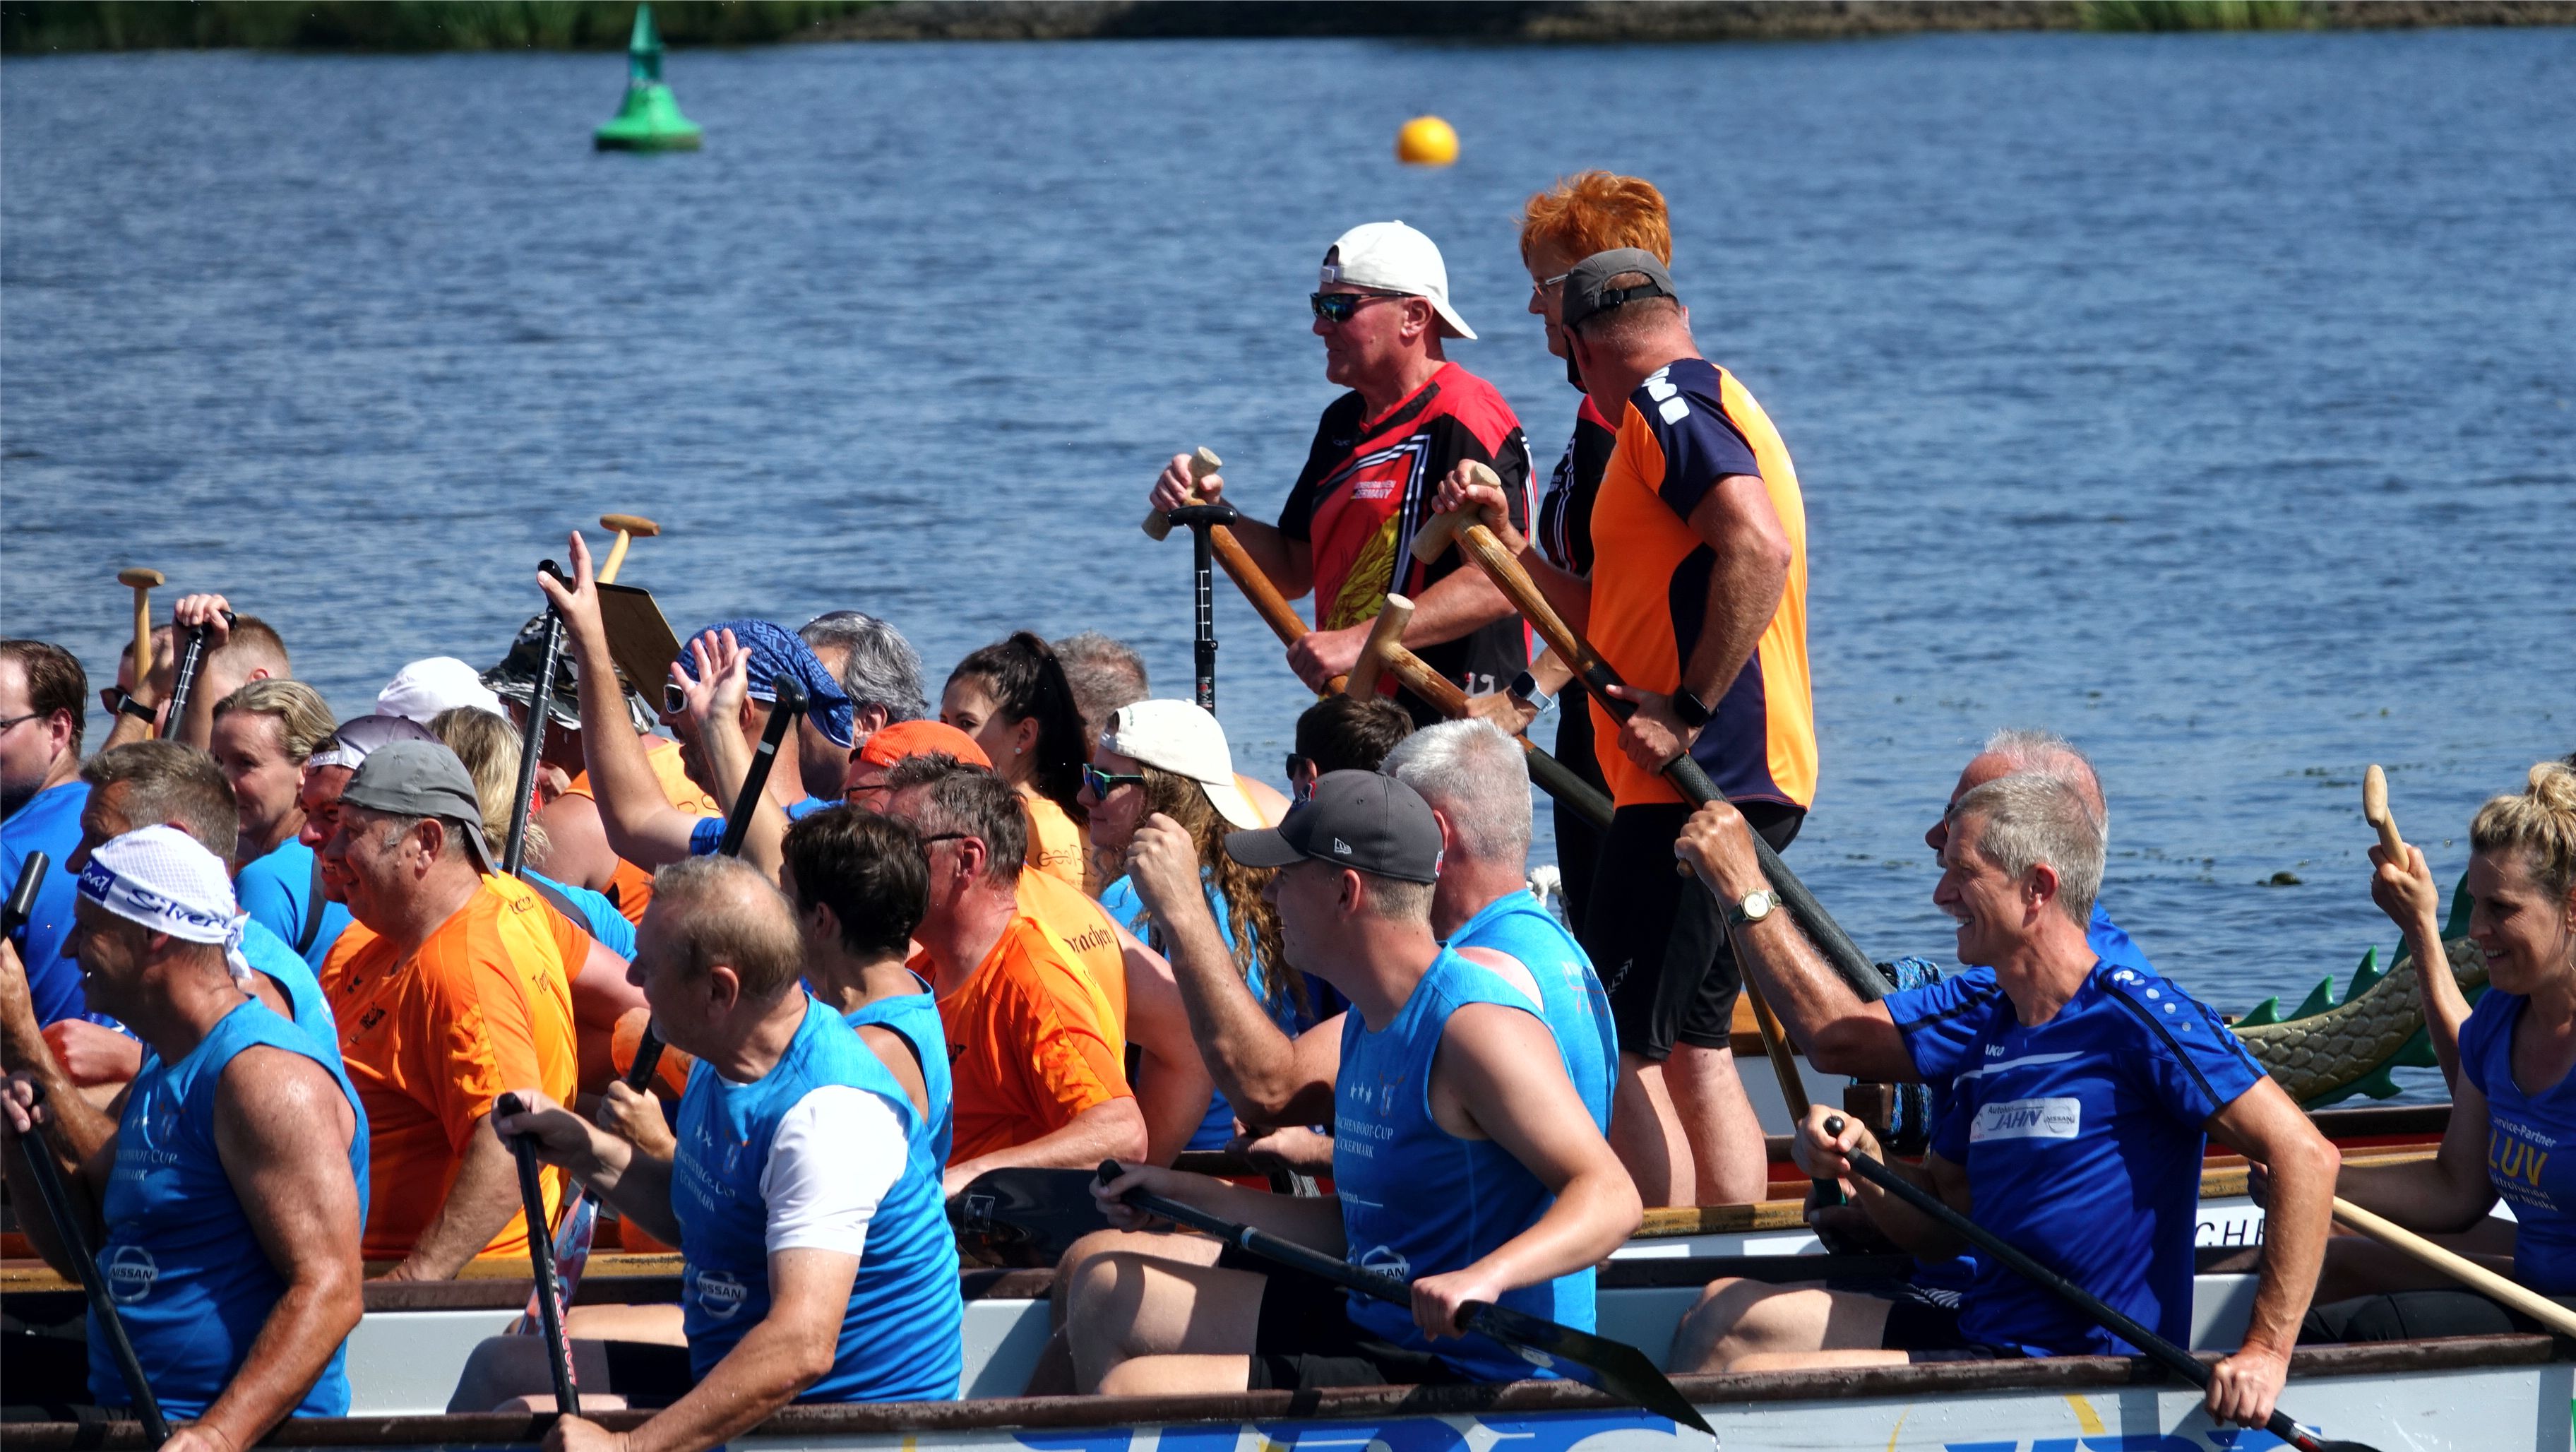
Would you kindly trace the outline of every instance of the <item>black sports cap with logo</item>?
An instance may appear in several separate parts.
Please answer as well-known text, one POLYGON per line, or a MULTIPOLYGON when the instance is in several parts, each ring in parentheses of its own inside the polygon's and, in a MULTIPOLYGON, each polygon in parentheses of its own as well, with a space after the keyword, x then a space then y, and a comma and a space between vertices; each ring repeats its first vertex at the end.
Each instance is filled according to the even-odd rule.
POLYGON ((1308 859, 1408 882, 1435 883, 1442 859, 1440 830, 1431 806, 1408 784, 1375 772, 1343 769, 1320 776, 1310 797, 1292 807, 1276 828, 1227 833, 1225 850, 1234 861, 1251 867, 1284 867, 1308 859))
POLYGON ((1651 252, 1636 248, 1615 248, 1593 254, 1583 260, 1567 273, 1561 297, 1561 325, 1569 330, 1595 316, 1629 302, 1658 297, 1678 299, 1678 294, 1668 270, 1651 252), (1609 279, 1628 274, 1641 274, 1648 280, 1621 288, 1609 287, 1609 279))

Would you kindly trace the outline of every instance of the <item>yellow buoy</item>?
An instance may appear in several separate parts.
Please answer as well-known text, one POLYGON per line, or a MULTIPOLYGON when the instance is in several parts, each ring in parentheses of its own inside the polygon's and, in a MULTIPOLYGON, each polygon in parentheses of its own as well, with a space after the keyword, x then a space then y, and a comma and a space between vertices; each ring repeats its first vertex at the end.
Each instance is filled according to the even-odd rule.
POLYGON ((1425 115, 1408 120, 1399 132, 1395 147, 1398 160, 1406 165, 1445 166, 1455 163, 1458 153, 1458 138, 1450 124, 1437 116, 1425 115))

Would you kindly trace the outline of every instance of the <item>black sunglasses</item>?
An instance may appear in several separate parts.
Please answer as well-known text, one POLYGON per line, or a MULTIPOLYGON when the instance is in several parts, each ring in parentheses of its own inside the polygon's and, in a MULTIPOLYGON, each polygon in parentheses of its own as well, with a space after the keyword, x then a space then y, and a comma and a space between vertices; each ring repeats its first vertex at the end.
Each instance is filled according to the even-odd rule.
POLYGON ((1081 767, 1081 779, 1097 798, 1104 800, 1117 787, 1124 784, 1144 785, 1147 779, 1140 774, 1115 774, 1102 772, 1096 766, 1086 763, 1081 767))
POLYGON ((1347 323, 1364 303, 1405 295, 1384 293, 1331 293, 1317 292, 1310 294, 1310 308, 1314 317, 1339 325, 1347 323))

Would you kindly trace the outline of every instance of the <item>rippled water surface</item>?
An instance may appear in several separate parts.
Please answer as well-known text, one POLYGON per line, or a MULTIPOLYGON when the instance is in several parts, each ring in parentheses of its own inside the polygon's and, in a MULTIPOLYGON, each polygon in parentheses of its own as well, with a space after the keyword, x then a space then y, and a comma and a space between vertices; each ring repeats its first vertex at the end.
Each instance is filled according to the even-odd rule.
MULTIPOLYGON (((1454 355, 1501 386, 1551 460, 1576 404, 1522 306, 1513 217, 1521 197, 1563 171, 1608 165, 1664 186, 1703 349, 1747 380, 1789 440, 1807 492, 1823 794, 1790 862, 1878 955, 1948 949, 1918 835, 1974 741, 2004 723, 2057 727, 2097 755, 2115 804, 2109 904, 2161 964, 2226 1010, 2306 986, 2394 936, 2367 900, 2356 782, 2366 761, 2388 763, 2398 814, 2449 877, 2473 805, 2576 737, 2576 30, 2184 37, 2016 35, 1802 45, 1557 49, 1316 42, 814 47, 674 54, 667 71, 709 144, 694 157, 594 156, 587 131, 614 108, 622 62, 606 55, 321 58, 217 53, 9 60, 0 82, 0 627, 63 641, 109 672, 129 608, 112 572, 140 562, 267 617, 344 712, 413 656, 495 657, 536 603, 530 567, 603 510, 662 520, 630 566, 677 623, 859 606, 898 621, 935 667, 1014 627, 1107 629, 1140 643, 1167 693, 1187 690, 1187 550, 1138 535, 1139 494, 1161 456, 1203 442, 1226 457, 1239 504, 1275 509, 1329 397, 1302 304, 1323 246, 1352 222, 1399 215, 1437 237, 1478 341, 1454 355), (1457 123, 1465 157, 1447 172, 1401 171, 1387 157, 1396 124, 1426 109, 1457 123)), ((1224 598, 1220 708, 1244 764, 1274 778, 1300 695, 1250 611, 1224 598)))

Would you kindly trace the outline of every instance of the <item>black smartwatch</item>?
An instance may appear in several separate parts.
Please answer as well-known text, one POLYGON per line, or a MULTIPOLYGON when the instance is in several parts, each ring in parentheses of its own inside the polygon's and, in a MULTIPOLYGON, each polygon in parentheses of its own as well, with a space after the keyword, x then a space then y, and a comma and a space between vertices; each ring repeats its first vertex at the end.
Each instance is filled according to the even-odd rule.
POLYGON ((157 711, 155 707, 144 704, 129 692, 118 690, 116 696, 115 713, 150 723, 156 719, 157 711))
POLYGON ((1544 713, 1554 701, 1554 696, 1540 689, 1532 672, 1524 668, 1512 681, 1507 688, 1507 694, 1513 699, 1532 708, 1535 712, 1544 713))
POLYGON ((1704 727, 1713 716, 1713 709, 1687 688, 1677 688, 1670 698, 1670 707, 1673 714, 1683 725, 1694 730, 1704 727))

